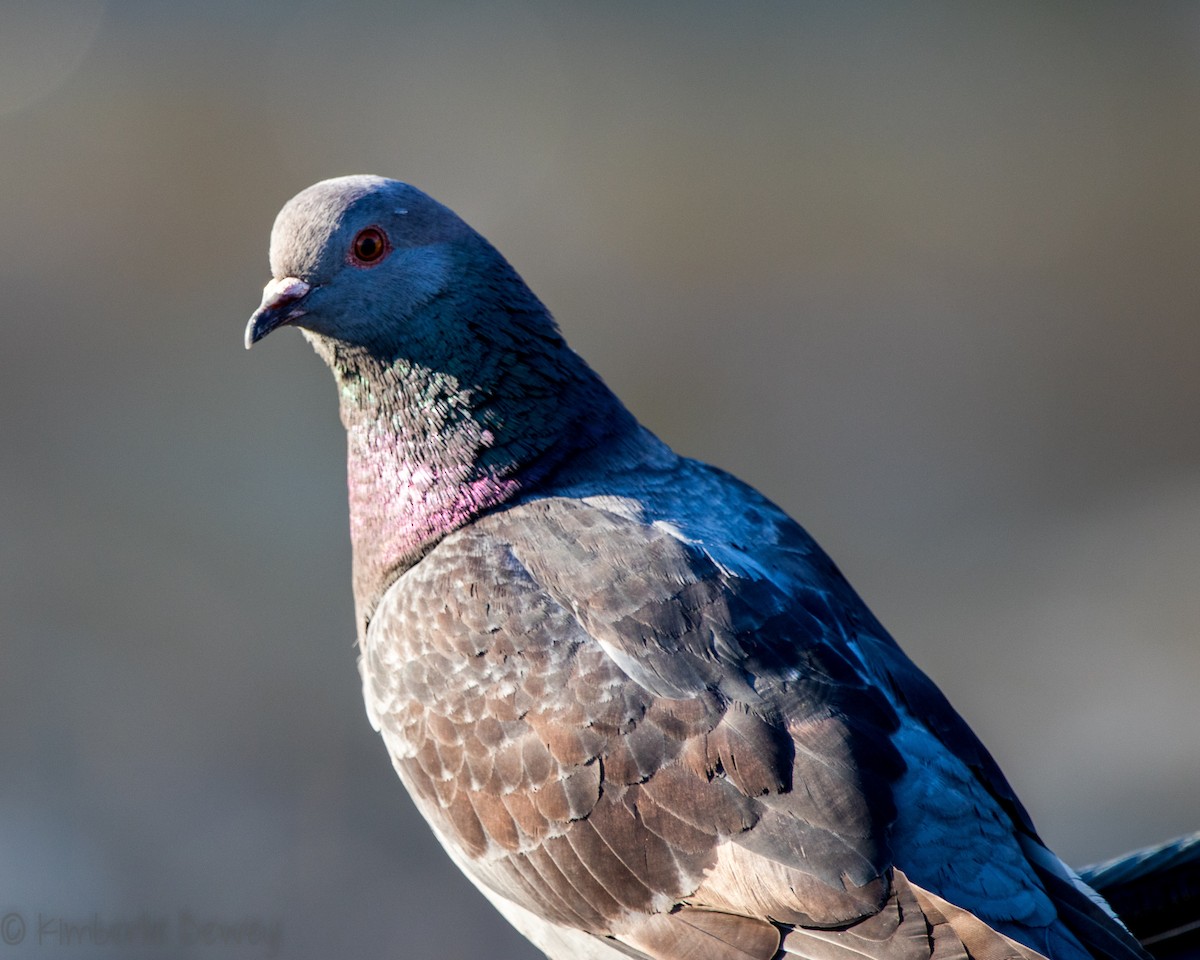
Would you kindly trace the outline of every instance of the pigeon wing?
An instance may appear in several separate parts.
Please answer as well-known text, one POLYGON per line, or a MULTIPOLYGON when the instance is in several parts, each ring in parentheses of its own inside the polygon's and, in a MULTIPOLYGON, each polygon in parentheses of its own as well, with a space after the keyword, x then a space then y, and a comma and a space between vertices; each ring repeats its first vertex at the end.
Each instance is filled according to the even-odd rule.
POLYGON ((669 530, 577 499, 544 497, 498 511, 447 537, 388 591, 367 631, 361 663, 368 709, 415 801, 457 860, 486 892, 530 911, 551 926, 584 931, 652 957, 771 957, 802 939, 811 956, 922 956, 963 949, 954 923, 930 920, 919 890, 893 868, 887 836, 896 814, 893 792, 906 767, 893 741, 901 719, 875 684, 862 676, 820 589, 788 598, 767 580, 737 575, 669 530))

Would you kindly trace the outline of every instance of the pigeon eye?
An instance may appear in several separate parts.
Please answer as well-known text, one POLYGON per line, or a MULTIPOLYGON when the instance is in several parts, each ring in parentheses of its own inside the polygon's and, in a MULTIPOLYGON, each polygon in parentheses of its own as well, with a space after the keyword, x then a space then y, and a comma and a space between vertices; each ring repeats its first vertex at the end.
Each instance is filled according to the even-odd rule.
POLYGON ((351 247, 351 261, 361 266, 368 266, 377 263, 385 256, 389 249, 387 237, 379 227, 367 227, 358 233, 355 237, 351 247))

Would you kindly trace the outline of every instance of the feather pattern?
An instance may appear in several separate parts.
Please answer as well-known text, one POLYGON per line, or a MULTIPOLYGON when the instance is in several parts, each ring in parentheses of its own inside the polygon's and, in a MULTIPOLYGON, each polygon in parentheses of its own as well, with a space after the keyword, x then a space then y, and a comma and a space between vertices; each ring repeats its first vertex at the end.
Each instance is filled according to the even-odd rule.
POLYGON ((273 282, 246 332, 250 344, 284 323, 299 325, 336 375, 347 436, 361 676, 367 710, 402 781, 454 861, 511 922, 552 958, 652 960, 954 960, 1142 958, 1135 941, 1043 844, 993 759, 929 679, 905 656, 808 533, 760 494, 722 471, 678 456, 642 428, 563 340, 549 314, 503 257, 451 212, 406 184, 354 176, 317 184, 283 208, 272 238, 273 282), (365 227, 389 237, 377 262, 357 262, 352 239, 365 227))

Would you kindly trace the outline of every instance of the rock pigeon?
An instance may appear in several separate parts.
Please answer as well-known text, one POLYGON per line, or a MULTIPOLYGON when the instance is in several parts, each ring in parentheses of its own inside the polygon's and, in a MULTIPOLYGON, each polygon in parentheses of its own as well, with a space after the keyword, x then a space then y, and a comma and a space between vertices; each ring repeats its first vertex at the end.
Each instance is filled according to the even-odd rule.
POLYGON ((359 660, 367 712, 405 786, 451 858, 503 915, 549 957, 576 960, 763 960, 796 956, 820 960, 1146 957, 1103 900, 1046 848, 994 760, 933 683, 906 656, 807 532, 759 492, 714 467, 679 456, 640 424, 562 337, 551 315, 500 253, 450 210, 408 184, 368 175, 324 180, 289 200, 276 219, 270 243, 271 280, 246 330, 247 348, 280 326, 297 325, 335 375, 348 442, 348 477, 359 660))

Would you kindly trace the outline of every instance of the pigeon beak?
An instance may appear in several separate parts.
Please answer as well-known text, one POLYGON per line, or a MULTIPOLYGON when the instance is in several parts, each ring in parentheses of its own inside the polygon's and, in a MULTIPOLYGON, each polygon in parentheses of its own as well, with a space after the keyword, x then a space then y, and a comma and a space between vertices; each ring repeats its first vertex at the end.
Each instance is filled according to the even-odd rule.
POLYGON ((300 304, 310 290, 310 284, 294 277, 286 277, 269 281, 264 289, 262 303, 249 320, 245 333, 245 345, 247 350, 277 327, 293 322, 307 313, 300 304))

